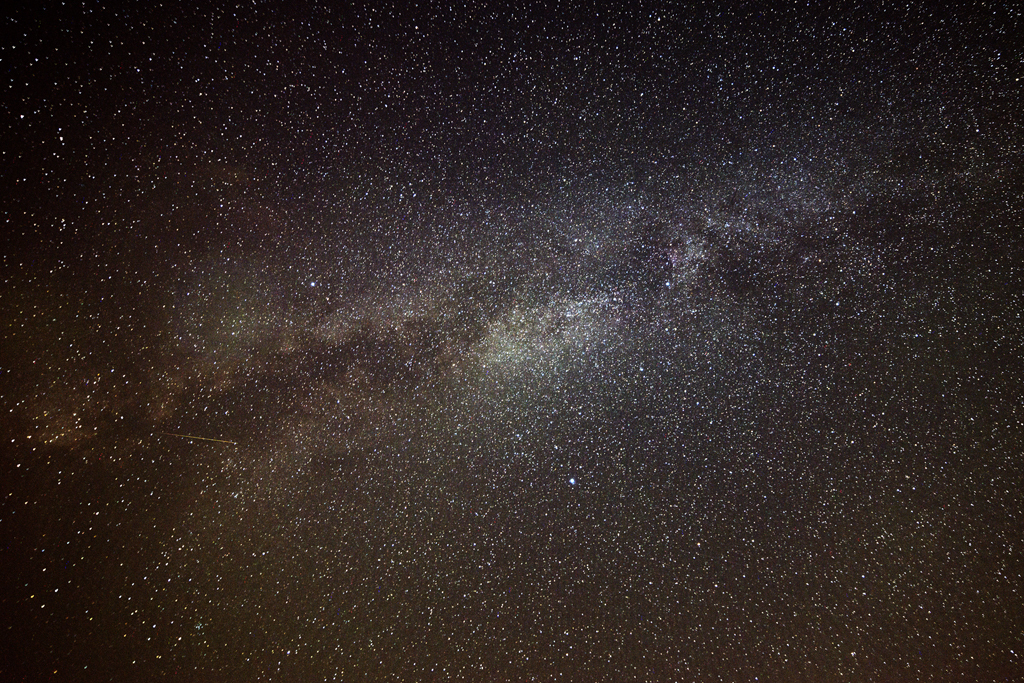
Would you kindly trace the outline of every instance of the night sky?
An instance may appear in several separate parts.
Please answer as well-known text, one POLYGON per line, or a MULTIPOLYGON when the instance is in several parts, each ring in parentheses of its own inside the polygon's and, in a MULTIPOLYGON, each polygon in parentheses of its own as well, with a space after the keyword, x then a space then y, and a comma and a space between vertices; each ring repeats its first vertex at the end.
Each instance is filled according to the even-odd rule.
POLYGON ((1024 676, 1024 21, 1014 3, 774 3, 468 4, 256 2, 237 7, 149 2, 32 3, 3 17, 0 54, 0 679, 82 681, 1010 681, 1024 676))

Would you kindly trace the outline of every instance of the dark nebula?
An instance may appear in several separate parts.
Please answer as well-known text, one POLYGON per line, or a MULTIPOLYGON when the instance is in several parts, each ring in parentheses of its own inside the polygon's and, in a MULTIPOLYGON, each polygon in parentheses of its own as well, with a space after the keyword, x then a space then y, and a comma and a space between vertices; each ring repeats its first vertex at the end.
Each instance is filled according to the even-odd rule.
POLYGON ((15 681, 1010 681, 1024 676, 1024 175, 1024 24, 1012 3, 701 4, 407 3, 86 4, 30 3, 6 14, 2 45, 0 335, 0 679, 15 681))

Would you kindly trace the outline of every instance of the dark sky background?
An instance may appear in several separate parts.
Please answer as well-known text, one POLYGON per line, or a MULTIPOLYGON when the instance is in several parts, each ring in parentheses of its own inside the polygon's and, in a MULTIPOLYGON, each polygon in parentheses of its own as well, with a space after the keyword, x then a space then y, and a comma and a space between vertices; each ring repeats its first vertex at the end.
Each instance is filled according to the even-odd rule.
POLYGON ((1024 249, 1024 22, 1012 3, 742 3, 502 4, 123 3, 35 3, 3 16, 0 98, 0 677, 4 680, 127 681, 1012 681, 1024 673, 1024 249))

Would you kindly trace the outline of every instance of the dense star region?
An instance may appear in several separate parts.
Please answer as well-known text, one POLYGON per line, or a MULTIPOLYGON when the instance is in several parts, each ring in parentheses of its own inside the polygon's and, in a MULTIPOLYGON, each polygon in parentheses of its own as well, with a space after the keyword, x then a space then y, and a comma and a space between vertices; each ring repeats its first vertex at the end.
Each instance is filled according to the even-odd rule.
POLYGON ((95 4, 29 4, 3 18, 0 159, 0 416, 0 679, 31 681, 1009 681, 1024 675, 1024 158, 1024 22, 1014 4, 622 3, 623 9, 580 3, 399 3, 95 4))

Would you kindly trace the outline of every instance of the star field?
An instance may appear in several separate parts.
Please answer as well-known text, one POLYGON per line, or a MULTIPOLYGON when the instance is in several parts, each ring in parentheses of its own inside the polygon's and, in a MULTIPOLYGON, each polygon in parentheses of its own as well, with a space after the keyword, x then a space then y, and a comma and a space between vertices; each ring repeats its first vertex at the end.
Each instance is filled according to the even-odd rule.
POLYGON ((242 5, 102 4, 28 6, 3 18, 0 282, 0 677, 5 680, 384 681, 1008 681, 1024 673, 1024 300, 1024 104, 1021 11, 1003 5, 646 3, 620 8, 578 3, 255 3, 242 5))

